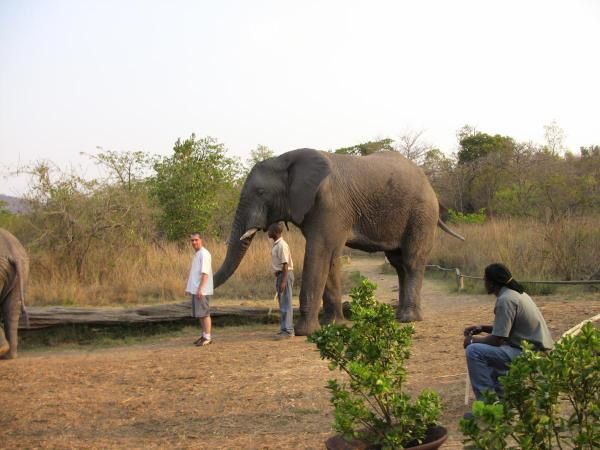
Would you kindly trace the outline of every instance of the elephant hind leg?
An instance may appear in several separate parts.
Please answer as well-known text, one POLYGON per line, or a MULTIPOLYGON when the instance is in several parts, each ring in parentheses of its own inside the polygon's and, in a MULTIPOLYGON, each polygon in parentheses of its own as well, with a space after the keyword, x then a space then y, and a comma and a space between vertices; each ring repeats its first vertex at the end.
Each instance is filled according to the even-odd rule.
POLYGON ((385 252, 386 256, 398 274, 399 288, 399 303, 396 315, 399 322, 410 322, 423 320, 423 316, 420 301, 420 295, 424 271, 424 265, 419 263, 413 259, 408 261, 406 255, 400 250, 397 250, 389 252, 385 252))
POLYGON ((0 357, 1 357, 10 351, 10 346, 7 340, 6 339, 3 327, 0 327, 0 357))
MULTIPOLYGON (((6 340, 8 341, 9 349, 2 357, 4 359, 11 359, 17 357, 18 338, 18 324, 20 316, 20 291, 18 287, 12 288, 12 290, 4 300, 2 306, 2 310, 4 325, 4 332, 6 340)), ((2 345, 0 341, 0 346, 2 345)))

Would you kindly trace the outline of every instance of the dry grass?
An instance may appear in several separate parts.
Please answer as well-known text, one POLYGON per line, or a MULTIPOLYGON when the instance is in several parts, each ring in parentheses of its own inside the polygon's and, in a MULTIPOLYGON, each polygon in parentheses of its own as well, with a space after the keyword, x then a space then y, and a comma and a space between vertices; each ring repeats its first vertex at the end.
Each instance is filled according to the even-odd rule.
MULTIPOLYGON (((63 270, 56 262, 51 253, 36 254, 32 256, 32 266, 27 303, 31 305, 69 305, 88 306, 115 305, 164 302, 184 298, 184 292, 193 251, 189 245, 179 245, 175 243, 164 243, 160 245, 150 244, 140 250, 124 249, 114 258, 98 249, 88 261, 88 271, 94 274, 82 283, 73 271, 63 270)), ((264 233, 260 233, 254 240, 236 273, 215 294, 221 298, 268 298, 274 291, 272 274, 270 268, 270 254, 271 244, 264 233)), ((291 247, 297 280, 301 276, 304 254, 304 238, 298 230, 294 229, 283 235, 291 247)), ((205 245, 213 257, 213 270, 217 271, 225 257, 226 247, 223 242, 205 241, 205 245)))
MULTIPOLYGON (((460 267, 465 274, 480 275, 487 264, 498 260, 507 264, 518 279, 543 279, 566 280, 600 278, 600 217, 568 217, 561 220, 545 223, 531 219, 512 219, 492 220, 483 225, 453 225, 455 229, 466 237, 466 242, 459 241, 439 231, 436 243, 429 262, 449 267, 460 267)), ((28 300, 29 305, 47 305, 54 304, 92 306, 166 302, 184 298, 184 290, 193 251, 187 242, 180 245, 174 244, 148 245, 140 249, 122 249, 116 257, 99 247, 95 250, 87 263, 87 278, 82 281, 71 271, 61 268, 51 253, 35 254, 32 258, 32 271, 28 300)), ((264 233, 258 233, 236 273, 215 293, 218 298, 249 300, 271 298, 274 292, 272 275, 270 271, 270 244, 264 233)), ((284 234, 293 254, 298 290, 303 265, 305 240, 299 230, 294 228, 284 234)), ((224 243, 207 241, 205 245, 213 255, 213 270, 217 269, 225 257, 226 247, 224 243)))
POLYGON ((545 223, 532 219, 501 219, 491 220, 482 225, 455 225, 451 226, 466 238, 466 242, 461 242, 442 232, 438 232, 435 246, 430 258, 431 264, 439 264, 446 267, 459 267, 466 274, 481 275, 485 266, 493 262, 504 262, 519 279, 569 280, 588 279, 600 276, 600 217, 566 217, 556 221, 545 223))

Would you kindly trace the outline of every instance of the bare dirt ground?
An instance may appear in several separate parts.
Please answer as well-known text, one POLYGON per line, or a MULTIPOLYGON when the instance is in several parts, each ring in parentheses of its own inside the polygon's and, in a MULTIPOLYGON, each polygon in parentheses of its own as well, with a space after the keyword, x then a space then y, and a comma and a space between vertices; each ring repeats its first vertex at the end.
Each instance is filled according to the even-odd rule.
MULTIPOLYGON (((166 338, 157 343, 105 349, 22 353, 16 361, 0 361, 0 448, 95 448, 320 449, 331 434, 332 415, 325 381, 334 375, 320 359, 313 345, 298 337, 285 341, 273 340, 276 325, 214 329, 214 345, 202 348, 193 347, 194 335, 166 338)), ((494 302, 491 296, 448 294, 444 285, 428 280, 424 287, 424 321, 417 324, 408 378, 411 392, 431 387, 441 393, 445 409, 442 422, 450 431, 450 437, 443 449, 462 448, 461 436, 456 427, 464 411, 465 369, 462 345, 462 329, 469 324, 490 322, 494 302)), ((574 325, 600 311, 600 296, 591 294, 568 299, 558 296, 536 299, 555 337, 574 325)), ((382 259, 363 258, 352 261, 351 270, 358 270, 379 285, 378 298, 383 301, 397 299, 396 276, 380 274, 382 259)))

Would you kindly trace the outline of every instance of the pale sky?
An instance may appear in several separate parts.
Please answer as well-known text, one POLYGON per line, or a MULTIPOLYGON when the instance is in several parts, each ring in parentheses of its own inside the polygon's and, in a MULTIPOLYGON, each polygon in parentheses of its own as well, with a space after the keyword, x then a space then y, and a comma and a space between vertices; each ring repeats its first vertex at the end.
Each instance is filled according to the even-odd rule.
MULTIPOLYGON (((600 0, 529 1, 525 0, 301 1, 249 1, 0 0, 0 176, 21 165, 42 159, 65 165, 91 166, 79 152, 95 153, 97 147, 120 151, 142 150, 154 154, 169 155, 177 137, 214 136, 234 155, 244 158, 260 143, 279 153, 301 147, 329 150, 383 137, 396 137, 407 130, 425 130, 424 139, 449 154, 457 150, 456 131, 467 123, 486 133, 508 135, 520 141, 544 142, 544 126, 554 121, 565 130, 567 146, 576 152, 583 145, 600 144, 600 0)), ((21 195, 26 187, 25 177, 0 177, 0 194, 21 195)))

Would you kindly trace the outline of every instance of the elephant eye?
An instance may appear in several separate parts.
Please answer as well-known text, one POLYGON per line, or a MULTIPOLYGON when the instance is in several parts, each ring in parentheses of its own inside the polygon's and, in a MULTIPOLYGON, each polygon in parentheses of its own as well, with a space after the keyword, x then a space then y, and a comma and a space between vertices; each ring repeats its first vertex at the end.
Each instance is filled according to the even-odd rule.
POLYGON ((258 188, 257 191, 257 195, 259 196, 263 196, 265 192, 265 189, 261 188, 258 188))

